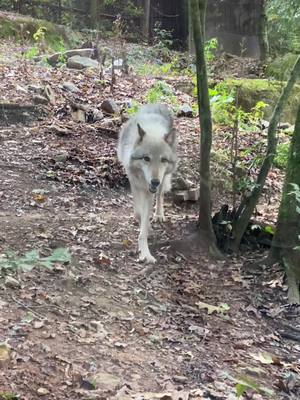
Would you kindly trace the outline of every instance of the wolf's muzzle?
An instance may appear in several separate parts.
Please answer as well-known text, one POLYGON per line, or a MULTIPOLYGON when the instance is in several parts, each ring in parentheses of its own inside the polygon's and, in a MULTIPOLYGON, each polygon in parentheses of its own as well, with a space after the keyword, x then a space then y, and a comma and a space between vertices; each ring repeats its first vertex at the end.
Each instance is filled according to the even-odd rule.
POLYGON ((157 179, 152 179, 150 184, 149 187, 149 191, 152 193, 156 193, 157 189, 160 184, 160 181, 157 179))

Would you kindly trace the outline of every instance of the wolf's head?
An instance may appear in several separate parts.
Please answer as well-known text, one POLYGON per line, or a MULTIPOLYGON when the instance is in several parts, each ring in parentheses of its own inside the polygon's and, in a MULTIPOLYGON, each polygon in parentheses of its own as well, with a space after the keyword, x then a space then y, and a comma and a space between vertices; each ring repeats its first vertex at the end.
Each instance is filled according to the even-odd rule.
POLYGON ((174 128, 162 135, 147 134, 145 130, 137 123, 138 137, 131 156, 131 164, 134 169, 142 171, 150 192, 155 193, 162 182, 166 174, 172 173, 176 167, 176 162, 177 160, 175 147, 176 137, 176 132, 174 128))

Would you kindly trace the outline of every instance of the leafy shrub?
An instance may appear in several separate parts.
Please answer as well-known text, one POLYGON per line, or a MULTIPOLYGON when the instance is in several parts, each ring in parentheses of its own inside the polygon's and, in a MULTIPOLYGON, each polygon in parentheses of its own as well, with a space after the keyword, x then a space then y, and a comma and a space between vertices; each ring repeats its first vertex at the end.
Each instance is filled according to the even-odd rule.
POLYGON ((288 143, 281 143, 277 145, 277 150, 276 155, 274 159, 274 166, 275 166, 280 169, 285 169, 287 165, 289 150, 290 144, 288 143))

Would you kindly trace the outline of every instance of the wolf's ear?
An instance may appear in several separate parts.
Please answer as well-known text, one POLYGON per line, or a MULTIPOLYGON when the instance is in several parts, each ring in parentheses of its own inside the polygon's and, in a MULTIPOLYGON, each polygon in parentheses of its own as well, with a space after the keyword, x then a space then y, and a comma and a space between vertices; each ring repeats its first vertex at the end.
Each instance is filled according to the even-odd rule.
POLYGON ((137 122, 138 131, 140 138, 140 142, 142 141, 146 133, 137 122))
POLYGON ((171 128, 171 129, 164 137, 165 141, 171 146, 174 144, 176 136, 176 130, 175 128, 171 128))

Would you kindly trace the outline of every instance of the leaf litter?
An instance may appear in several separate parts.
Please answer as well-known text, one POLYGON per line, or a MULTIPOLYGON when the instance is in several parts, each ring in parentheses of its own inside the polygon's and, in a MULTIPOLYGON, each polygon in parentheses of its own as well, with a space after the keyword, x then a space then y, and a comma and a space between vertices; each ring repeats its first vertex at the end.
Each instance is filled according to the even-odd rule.
MULTIPOLYGON (((90 116, 90 110, 99 109, 103 101, 111 97, 109 84, 96 84, 96 77, 91 73, 41 67, 28 63, 25 68, 18 59, 13 65, 0 64, 1 72, 7 78, 0 83, 3 100, 25 103, 30 99, 29 82, 46 87, 51 102, 44 106, 45 117, 26 126, 16 123, 0 129, 2 178, 0 196, 3 211, 0 215, 2 230, 0 238, 2 262, 9 262, 5 255, 9 250, 15 263, 27 266, 16 270, 1 268, 0 289, 1 299, 0 340, 5 346, 1 354, 4 361, 0 367, 0 397, 10 393, 22 398, 51 398, 78 399, 82 398, 133 399, 232 399, 242 395, 247 398, 267 399, 272 390, 278 400, 300 395, 299 374, 299 344, 286 338, 281 332, 292 324, 300 327, 299 309, 286 305, 286 293, 280 274, 278 283, 270 283, 270 275, 277 273, 255 264, 262 252, 245 254, 237 260, 227 259, 222 265, 213 263, 199 252, 186 255, 169 247, 156 250, 163 255, 158 266, 146 271, 136 260, 135 246, 138 228, 134 222, 127 180, 116 158, 115 150, 117 135, 123 116, 104 116, 95 122, 90 116), (27 268, 52 255, 55 249, 68 249, 68 258, 57 260, 51 259, 51 268, 27 268), (79 92, 70 94, 61 87, 66 80, 79 87, 79 92), (74 121, 74 103, 88 105, 86 111, 79 108, 74 121), (7 276, 17 281, 13 286, 5 286, 7 276), (93 377, 99 377, 98 386, 91 384, 93 377), (249 380, 244 371, 255 376, 249 380)), ((174 205, 169 197, 166 205, 169 218, 165 225, 154 226, 154 233, 151 243, 183 238, 197 222, 197 204, 174 205)), ((182 171, 187 179, 197 183, 198 120, 181 118, 175 121, 180 132, 179 145, 182 171)), ((142 101, 144 92, 156 81, 152 78, 118 77, 113 96, 115 101, 122 110, 131 98, 142 101)), ((282 175, 276 170, 268 181, 264 199, 278 205, 282 175)), ((226 147, 226 128, 218 127, 216 132, 215 150, 226 147)), ((214 192, 216 208, 227 198, 228 192, 220 186, 214 192)), ((277 211, 264 208, 259 211, 258 219, 273 221, 277 211)), ((186 95, 179 90, 175 93, 180 101, 186 103, 186 95)), ((249 147, 247 135, 242 135, 241 147, 249 147)), ((213 172, 215 178, 221 171, 217 167, 213 172)), ((7 44, 1 42, 1 48, 7 48, 7 44)), ((255 133, 250 140, 258 139, 255 133)))

